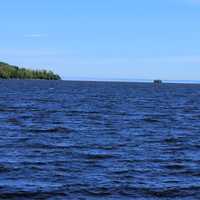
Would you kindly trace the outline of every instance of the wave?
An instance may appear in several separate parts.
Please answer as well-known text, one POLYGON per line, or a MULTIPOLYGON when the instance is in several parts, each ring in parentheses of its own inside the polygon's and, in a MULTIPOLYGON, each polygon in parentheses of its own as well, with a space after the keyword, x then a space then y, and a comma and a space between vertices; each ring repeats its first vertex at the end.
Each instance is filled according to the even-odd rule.
POLYGON ((62 127, 53 127, 55 128, 41 129, 27 129, 25 130, 31 132, 36 133, 70 133, 74 131, 74 130, 68 128, 62 127))

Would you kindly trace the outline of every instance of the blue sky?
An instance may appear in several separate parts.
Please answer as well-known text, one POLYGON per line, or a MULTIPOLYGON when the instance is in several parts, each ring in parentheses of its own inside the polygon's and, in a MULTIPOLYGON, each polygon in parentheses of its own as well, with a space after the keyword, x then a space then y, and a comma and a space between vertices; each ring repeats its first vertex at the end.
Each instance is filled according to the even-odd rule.
POLYGON ((0 49, 0 59, 9 63, 32 68, 45 68, 53 70, 66 79, 124 80, 145 79, 186 80, 200 80, 200 28, 199 24, 200 14, 200 0, 122 0, 34 0, 30 1, 24 0, 7 0, 1 2, 0 22, 1 26, 0 37, 1 42, 0 49))

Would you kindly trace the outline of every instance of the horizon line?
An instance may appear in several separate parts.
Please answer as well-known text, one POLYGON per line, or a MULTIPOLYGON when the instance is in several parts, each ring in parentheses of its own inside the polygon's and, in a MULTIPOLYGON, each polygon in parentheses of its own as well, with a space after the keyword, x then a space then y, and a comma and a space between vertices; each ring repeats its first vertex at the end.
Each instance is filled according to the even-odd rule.
POLYGON ((62 77, 62 80, 65 81, 86 81, 91 82, 89 81, 94 82, 119 82, 136 83, 153 83, 154 80, 160 80, 164 83, 180 83, 193 84, 197 83, 195 84, 200 84, 200 80, 176 80, 170 79, 172 80, 168 79, 130 79, 114 78, 115 79, 111 78, 86 78, 82 77, 78 78, 79 77, 75 78, 71 77, 72 78, 68 77, 69 78, 65 77, 62 77))

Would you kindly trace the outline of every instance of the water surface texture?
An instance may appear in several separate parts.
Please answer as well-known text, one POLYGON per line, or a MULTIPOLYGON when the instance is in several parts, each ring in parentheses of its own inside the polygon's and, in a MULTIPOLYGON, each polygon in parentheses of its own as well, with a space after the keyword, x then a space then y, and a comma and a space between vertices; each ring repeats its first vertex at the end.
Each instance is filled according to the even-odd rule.
POLYGON ((176 199, 187 200, 200 199, 200 85, 169 84, 155 85, 151 84, 87 82, 48 81, 6 81, 0 81, 0 199, 21 199, 58 200, 62 199, 77 200, 96 200, 100 199, 113 200, 117 199, 122 200, 150 200, 161 199, 172 200, 176 199))

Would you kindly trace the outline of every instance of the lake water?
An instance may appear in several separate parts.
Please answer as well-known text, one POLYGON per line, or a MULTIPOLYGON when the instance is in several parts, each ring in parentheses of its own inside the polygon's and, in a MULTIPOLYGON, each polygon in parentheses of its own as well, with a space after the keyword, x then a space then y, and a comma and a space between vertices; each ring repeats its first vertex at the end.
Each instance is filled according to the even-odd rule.
POLYGON ((68 199, 77 200, 113 200, 117 199, 122 200, 150 200, 161 199, 172 200, 176 199, 187 200, 200 199, 200 85, 168 84, 159 85, 136 83, 73 82, 63 81, 28 81, 0 81, 0 199, 19 200, 27 199, 52 200, 68 199))

